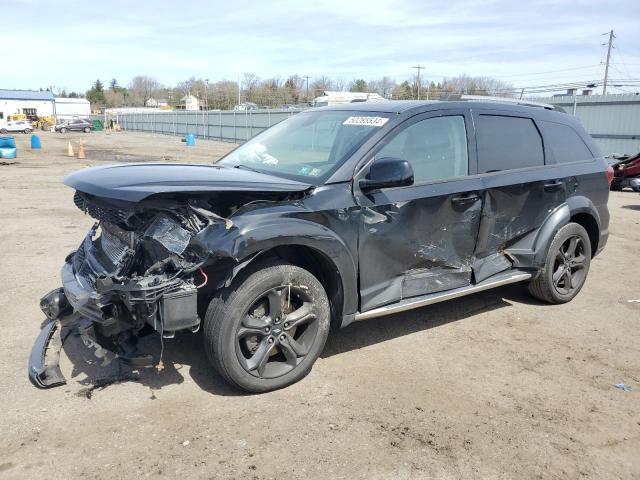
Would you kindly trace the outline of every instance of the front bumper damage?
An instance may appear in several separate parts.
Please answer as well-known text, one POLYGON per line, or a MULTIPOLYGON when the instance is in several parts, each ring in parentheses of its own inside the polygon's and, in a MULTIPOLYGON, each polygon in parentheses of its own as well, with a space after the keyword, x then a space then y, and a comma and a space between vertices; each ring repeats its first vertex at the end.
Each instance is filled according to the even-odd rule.
POLYGON ((60 334, 61 326, 60 320, 48 320, 42 329, 33 346, 30 354, 28 371, 31 382, 36 386, 40 388, 49 388, 65 384, 66 380, 61 371, 59 365, 59 357, 62 346, 62 339, 60 334))
POLYGON ((40 306, 47 318, 33 346, 29 359, 28 372, 31 383, 40 388, 49 388, 67 383, 59 367, 60 352, 67 335, 73 331, 80 335, 85 346, 92 347, 97 358, 117 358, 125 364, 134 367, 152 366, 155 362, 152 356, 138 351, 137 346, 138 339, 155 331, 165 337, 172 337, 178 330, 198 331, 200 324, 197 308, 197 289, 193 274, 181 275, 162 270, 146 275, 121 276, 106 259, 100 247, 100 237, 94 238, 99 225, 95 225, 87 235, 78 250, 68 255, 61 271, 62 287, 50 292, 41 299, 40 306))

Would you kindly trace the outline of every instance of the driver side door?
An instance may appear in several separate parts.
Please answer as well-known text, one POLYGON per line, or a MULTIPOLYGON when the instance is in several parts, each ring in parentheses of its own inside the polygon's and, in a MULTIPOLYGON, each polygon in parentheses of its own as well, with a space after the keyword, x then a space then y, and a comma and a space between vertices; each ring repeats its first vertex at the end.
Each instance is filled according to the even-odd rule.
POLYGON ((440 112, 431 112, 411 118, 392 130, 368 156, 367 165, 355 175, 354 194, 361 208, 359 228, 359 275, 361 312, 408 298, 465 286, 471 283, 474 251, 479 228, 482 203, 481 194, 482 187, 478 179, 468 177, 476 172, 476 157, 471 118, 467 110, 448 110, 440 112), (414 185, 362 192, 359 188, 359 179, 366 177, 370 164, 376 159, 389 157, 407 160, 414 170, 414 185))

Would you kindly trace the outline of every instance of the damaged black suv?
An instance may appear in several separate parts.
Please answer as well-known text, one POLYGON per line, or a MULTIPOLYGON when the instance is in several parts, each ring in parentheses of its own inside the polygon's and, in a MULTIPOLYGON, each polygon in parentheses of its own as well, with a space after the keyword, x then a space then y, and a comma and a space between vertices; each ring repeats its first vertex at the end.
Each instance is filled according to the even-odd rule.
POLYGON ((137 349, 139 337, 156 331, 166 340, 180 331, 196 332, 202 327, 205 350, 216 371, 234 386, 256 393, 280 388, 303 378, 321 353, 330 328, 438 302, 511 283, 524 282, 535 297, 554 304, 570 301, 584 285, 592 257, 603 249, 607 239, 609 216, 607 208, 610 172, 587 133, 573 117, 548 107, 494 102, 385 102, 321 108, 300 113, 270 128, 211 165, 135 164, 89 168, 69 175, 63 182, 76 190, 74 203, 97 221, 75 252, 69 254, 62 269, 62 287, 42 297, 41 307, 48 319, 30 355, 29 376, 37 386, 47 387, 65 383, 57 362, 61 329, 73 325, 99 356, 111 355, 134 367, 153 365, 160 360, 137 349))

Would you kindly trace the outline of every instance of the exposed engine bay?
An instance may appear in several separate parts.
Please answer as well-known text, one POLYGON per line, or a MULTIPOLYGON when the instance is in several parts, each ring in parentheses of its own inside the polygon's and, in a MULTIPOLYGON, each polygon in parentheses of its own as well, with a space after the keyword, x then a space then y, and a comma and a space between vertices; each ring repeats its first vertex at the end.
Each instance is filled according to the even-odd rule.
POLYGON ((196 332, 200 327, 202 313, 198 303, 230 281, 238 261, 209 246, 210 237, 218 238, 235 227, 230 217, 241 208, 250 208, 254 204, 289 199, 293 194, 278 192, 227 192, 223 194, 191 195, 170 195, 150 198, 139 202, 130 202, 94 196, 77 190, 74 196, 75 206, 96 220, 77 250, 67 256, 61 272, 63 287, 50 292, 41 299, 40 306, 52 324, 44 327, 36 344, 41 343, 42 358, 31 358, 39 372, 30 372, 31 379, 39 386, 48 388, 65 382, 57 364, 57 352, 53 352, 50 343, 59 349, 62 341, 52 339, 65 324, 80 320, 84 345, 95 347, 97 357, 105 357, 106 352, 132 366, 150 366, 156 362, 151 356, 138 351, 136 345, 139 338, 155 331, 165 338, 172 338, 180 330, 196 332), (55 360, 46 359, 45 354, 55 360))

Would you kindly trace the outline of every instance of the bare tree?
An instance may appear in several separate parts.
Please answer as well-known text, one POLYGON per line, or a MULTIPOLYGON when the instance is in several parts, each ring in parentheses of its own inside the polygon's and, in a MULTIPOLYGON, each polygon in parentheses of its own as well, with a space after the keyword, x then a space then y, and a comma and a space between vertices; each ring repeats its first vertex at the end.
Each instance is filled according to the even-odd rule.
POLYGON ((289 98, 292 103, 297 103, 300 99, 305 86, 305 80, 301 77, 296 74, 288 77, 284 85, 286 92, 287 97, 289 98))
POLYGON ((145 106, 147 102, 161 87, 160 83, 155 78, 146 76, 136 76, 131 81, 129 85, 129 96, 132 102, 140 106, 145 106))
POLYGON ((310 95, 313 97, 322 95, 324 91, 331 90, 333 89, 333 82, 331 78, 327 76, 323 75, 318 77, 314 80, 310 86, 310 95))
POLYGON ((396 82, 388 76, 385 76, 380 79, 369 81, 367 87, 367 91, 377 93, 386 98, 390 98, 393 90, 396 86, 396 82))
POLYGON ((465 74, 458 76, 444 79, 442 87, 443 93, 481 95, 513 96, 514 91, 511 84, 489 77, 475 77, 465 74))
POLYGON ((333 89, 336 91, 347 91, 348 89, 348 82, 342 77, 337 77, 333 82, 333 89))
POLYGON ((216 109, 228 110, 233 108, 233 106, 237 104, 238 86, 237 82, 226 80, 222 80, 209 86, 209 104, 211 108, 216 109))
POLYGON ((254 73, 247 72, 243 73, 242 86, 246 96, 247 101, 253 102, 255 100, 254 98, 260 82, 260 78, 254 73))

